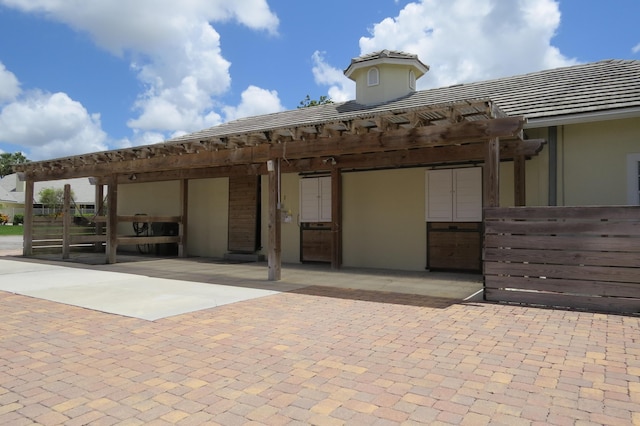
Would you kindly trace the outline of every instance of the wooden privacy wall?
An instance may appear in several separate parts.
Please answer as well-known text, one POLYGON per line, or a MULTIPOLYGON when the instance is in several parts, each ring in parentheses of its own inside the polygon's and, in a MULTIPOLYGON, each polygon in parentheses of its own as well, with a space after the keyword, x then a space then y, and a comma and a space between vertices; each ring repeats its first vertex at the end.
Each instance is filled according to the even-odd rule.
POLYGON ((484 291, 486 300, 563 307, 582 308, 599 311, 634 313, 640 312, 640 206, 618 207, 533 207, 485 208, 484 273, 484 291))

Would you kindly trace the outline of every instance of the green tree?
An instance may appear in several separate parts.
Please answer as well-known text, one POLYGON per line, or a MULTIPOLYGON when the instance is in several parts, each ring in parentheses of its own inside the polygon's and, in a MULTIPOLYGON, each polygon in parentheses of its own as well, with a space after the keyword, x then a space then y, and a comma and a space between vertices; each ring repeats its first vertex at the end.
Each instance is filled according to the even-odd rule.
POLYGON ((30 161, 20 152, 14 153, 0 153, 0 178, 13 173, 12 165, 25 163, 30 161))
POLYGON ((322 95, 318 100, 312 99, 311 99, 309 95, 306 95, 305 99, 301 101, 300 102, 298 108, 298 109, 303 108, 321 105, 326 104, 330 104, 334 102, 327 96, 322 95))
MULTIPOLYGON (((43 188, 39 193, 39 203, 43 205, 45 208, 52 209, 54 214, 61 212, 64 201, 64 190, 61 188, 54 188, 50 187, 48 188, 43 188)), ((71 191, 71 198, 75 197, 74 196, 73 191, 71 191)))

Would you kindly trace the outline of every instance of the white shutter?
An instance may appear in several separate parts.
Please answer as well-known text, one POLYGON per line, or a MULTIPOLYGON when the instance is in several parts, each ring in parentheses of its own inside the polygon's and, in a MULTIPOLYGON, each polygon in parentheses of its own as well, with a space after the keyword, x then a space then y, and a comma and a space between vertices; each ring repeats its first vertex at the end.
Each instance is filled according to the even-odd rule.
POLYGON ((482 170, 479 166, 470 168, 431 170, 426 171, 426 192, 425 196, 426 204, 426 221, 431 222, 478 222, 482 220, 482 170))
POLYGON ((453 186, 452 185, 451 170, 428 170, 426 174, 426 221, 431 222, 447 222, 452 221, 453 186))
POLYGON ((319 199, 319 189, 317 179, 300 179, 300 222, 317 222, 319 219, 318 207, 319 199))
POLYGON ((453 221, 458 222, 469 222, 482 221, 482 170, 480 167, 453 169, 453 185, 454 189, 453 212, 453 221))
POLYGON ((320 188, 319 192, 320 194, 319 201, 320 199, 319 212, 319 222, 330 222, 331 220, 332 207, 331 204, 331 177, 322 177, 318 179, 320 188))
POLYGON ((319 178, 306 178, 300 180, 300 222, 331 222, 331 177, 321 177, 319 178))

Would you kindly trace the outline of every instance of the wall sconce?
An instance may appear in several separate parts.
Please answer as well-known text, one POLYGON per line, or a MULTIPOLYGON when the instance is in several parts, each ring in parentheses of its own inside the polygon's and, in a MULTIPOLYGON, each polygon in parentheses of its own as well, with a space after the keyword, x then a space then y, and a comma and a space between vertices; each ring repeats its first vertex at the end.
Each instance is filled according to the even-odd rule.
POLYGON ((127 178, 131 181, 135 181, 137 178, 136 174, 134 174, 136 173, 132 174, 127 178))
POLYGON ((329 163, 333 166, 335 166, 337 163, 336 159, 333 157, 329 157, 321 161, 325 164, 329 163))

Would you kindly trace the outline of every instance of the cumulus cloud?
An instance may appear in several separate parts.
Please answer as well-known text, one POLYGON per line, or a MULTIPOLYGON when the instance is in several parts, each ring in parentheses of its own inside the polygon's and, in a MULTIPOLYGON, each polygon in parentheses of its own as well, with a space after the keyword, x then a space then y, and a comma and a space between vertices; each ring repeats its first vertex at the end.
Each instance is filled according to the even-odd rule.
POLYGON ((277 91, 271 91, 254 86, 250 86, 241 94, 241 103, 236 107, 224 107, 226 121, 234 120, 245 117, 258 115, 282 111, 285 109, 280 102, 277 91))
MULTIPOLYGON (((418 89, 446 86, 454 84, 500 77, 575 64, 576 60, 564 56, 551 42, 561 20, 558 2, 553 0, 454 0, 448 1, 422 0, 407 4, 396 17, 389 17, 373 25, 369 36, 360 38, 361 55, 384 49, 399 50, 417 54, 422 61, 430 66, 430 71, 418 81, 418 89)), ((339 69, 333 68, 334 73, 326 70, 332 67, 318 56, 316 67, 325 76, 331 75, 324 84, 330 85, 336 99, 344 95, 353 98, 352 89, 345 87, 341 77, 337 76, 339 69)))
POLYGON ((0 140, 5 140, 27 148, 26 156, 31 160, 35 160, 103 150, 107 149, 106 142, 107 137, 101 126, 99 114, 91 114, 78 102, 73 100, 63 93, 47 93, 35 91, 26 94, 16 101, 8 104, 0 112, 0 140))
POLYGON ((2 62, 0 62, 0 105, 4 102, 11 101, 15 100, 18 95, 20 94, 21 90, 19 81, 13 73, 7 70, 2 62))
POLYGON ((230 64, 222 55, 219 35, 210 22, 234 21, 253 29, 276 35, 279 22, 277 16, 270 10, 266 0, 216 0, 191 0, 187 2, 164 0, 96 0, 85 2, 50 0, 0 0, 1 4, 29 13, 38 13, 89 35, 97 45, 113 54, 131 60, 131 67, 145 88, 133 106, 136 116, 127 123, 134 131, 135 136, 123 144, 155 139, 158 134, 175 134, 198 130, 221 123, 221 116, 214 112, 215 98, 229 90, 231 82, 229 71, 230 64), (154 136, 140 138, 144 133, 154 136))
POLYGON ((315 82, 320 85, 325 85, 329 86, 328 95, 331 100, 335 102, 343 102, 355 98, 355 86, 353 82, 345 76, 342 70, 330 66, 326 61, 323 52, 316 51, 312 56, 313 66, 312 70, 315 82))

